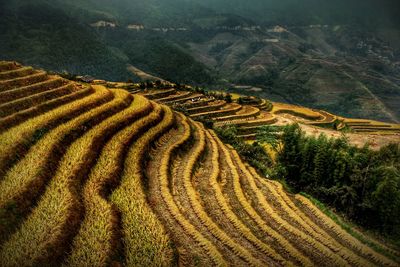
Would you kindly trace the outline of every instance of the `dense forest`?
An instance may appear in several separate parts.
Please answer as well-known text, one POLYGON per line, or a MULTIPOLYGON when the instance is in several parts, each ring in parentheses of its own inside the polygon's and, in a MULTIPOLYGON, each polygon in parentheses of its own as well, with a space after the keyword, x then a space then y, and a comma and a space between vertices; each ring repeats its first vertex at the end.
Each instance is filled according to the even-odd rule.
POLYGON ((400 236, 400 144, 390 144, 377 151, 370 150, 367 145, 361 149, 347 143, 346 136, 339 139, 330 139, 323 135, 316 137, 307 137, 297 124, 283 128, 283 133, 279 138, 282 147, 278 151, 277 162, 273 167, 278 177, 283 177, 288 186, 296 192, 306 192, 327 205, 332 207, 353 221, 368 228, 377 230, 398 240, 400 236))

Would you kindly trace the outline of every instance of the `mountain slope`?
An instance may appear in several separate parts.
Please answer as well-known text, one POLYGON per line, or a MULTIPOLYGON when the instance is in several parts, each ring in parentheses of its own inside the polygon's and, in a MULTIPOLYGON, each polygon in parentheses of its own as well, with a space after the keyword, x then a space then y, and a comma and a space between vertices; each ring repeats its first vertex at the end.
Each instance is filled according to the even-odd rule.
POLYGON ((377 265, 398 266, 398 252, 374 241, 375 246, 371 248, 349 234, 324 214, 305 197, 286 193, 280 184, 266 179, 244 163, 235 150, 223 144, 212 130, 205 129, 203 125, 139 95, 132 95, 124 90, 109 90, 102 86, 83 85, 64 80, 71 90, 56 94, 60 89, 40 86, 42 82, 55 78, 33 69, 27 69, 13 62, 0 62, 0 94, 17 93, 21 95, 4 103, 14 108, 14 113, 0 105, 0 223, 0 266, 26 266, 59 265, 78 266, 82 264, 101 266, 118 265, 135 266, 144 264, 174 266, 190 265, 219 266, 274 266, 303 265, 312 266, 377 265), (391 256, 387 257, 375 250, 378 246, 391 256), (48 94, 48 98, 38 98, 39 90, 48 94), (64 102, 60 100, 78 94, 75 98, 64 102))

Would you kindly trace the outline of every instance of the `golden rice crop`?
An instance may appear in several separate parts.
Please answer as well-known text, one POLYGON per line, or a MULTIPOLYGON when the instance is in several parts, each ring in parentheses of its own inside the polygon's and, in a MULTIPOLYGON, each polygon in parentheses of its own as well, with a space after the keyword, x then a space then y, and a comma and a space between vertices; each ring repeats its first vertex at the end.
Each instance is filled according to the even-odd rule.
POLYGON ((0 80, 14 79, 20 77, 26 76, 32 73, 33 72, 33 68, 31 67, 22 67, 17 69, 0 72, 0 80))
POLYGON ((66 83, 66 81, 59 77, 53 77, 49 79, 39 83, 33 84, 26 86, 17 88, 4 92, 0 92, 0 104, 15 100, 19 98, 26 97, 30 95, 40 93, 51 89, 52 88, 56 88, 66 83))
POLYGON ((191 95, 193 93, 189 92, 177 92, 176 94, 161 98, 157 99, 157 102, 163 103, 171 101, 176 101, 180 99, 185 98, 191 95))
POLYGON ((361 253, 366 257, 369 257, 382 265, 393 266, 399 265, 398 264, 378 253, 366 245, 362 244, 359 240, 355 238, 348 233, 333 221, 326 215, 315 206, 311 202, 310 200, 300 195, 295 195, 295 197, 301 204, 304 208, 309 210, 318 219, 321 224, 326 226, 327 229, 329 229, 335 233, 337 237, 346 242, 347 245, 357 250, 361 253))
POLYGON ((47 73, 42 71, 40 71, 24 77, 15 78, 15 79, 4 80, 0 80, 0 91, 4 92, 5 91, 17 88, 17 87, 26 86, 30 84, 41 82, 47 79, 47 73))
MULTIPOLYGON (((200 203, 195 190, 192 185, 191 178, 196 162, 203 152, 205 148, 205 137, 204 128, 199 127, 199 124, 194 124, 196 125, 196 129, 199 134, 199 139, 198 145, 196 145, 195 151, 191 155, 187 164, 184 171, 184 186, 190 201, 192 207, 199 218, 201 220, 202 224, 206 226, 211 233, 213 235, 232 250, 234 253, 243 259, 251 266, 261 266, 264 264, 253 257, 250 252, 230 238, 228 234, 221 229, 208 215, 200 203)), ((184 119, 183 122, 190 134, 190 128, 187 122, 184 119)))
POLYGON ((146 196, 144 191, 142 182, 143 176, 143 160, 149 148, 150 144, 172 127, 174 122, 174 115, 170 109, 159 105, 156 105, 154 114, 160 117, 154 121, 153 127, 149 127, 147 131, 130 147, 125 162, 125 167, 122 176, 120 185, 112 194, 110 199, 116 206, 121 213, 123 241, 125 252, 125 264, 128 266, 146 265, 151 266, 168 266, 172 256, 170 241, 165 232, 164 228, 151 209, 146 201, 146 196), (161 122, 158 120, 162 118, 161 122))
POLYGON ((241 111, 238 113, 234 115, 230 115, 216 118, 215 120, 218 121, 226 121, 242 119, 250 118, 254 118, 260 114, 260 110, 257 108, 248 106, 247 108, 246 106, 246 112, 240 113, 241 111))
MULTIPOLYGON (((26 156, 9 170, 6 174, 3 180, 0 181, 0 186, 2 193, 0 196, 0 209, 6 209, 10 206, 17 208, 19 213, 23 214, 25 210, 29 209, 35 200, 43 190, 43 187, 50 178, 51 174, 55 171, 59 158, 64 153, 63 148, 67 146, 86 131, 106 118, 116 113, 130 104, 132 96, 126 94, 124 98, 120 97, 106 104, 92 110, 56 128, 40 140, 29 151, 26 156)), ((14 213, 5 213, 0 216, 2 220, 6 221, 13 227, 12 220, 14 213)), ((4 229, 9 233, 12 231, 8 229, 4 229)))
POLYGON ((31 119, 5 132, 0 135, 0 180, 8 168, 22 157, 33 143, 37 142, 46 132, 60 124, 64 123, 93 108, 111 100, 114 96, 109 90, 102 88, 96 88, 95 94, 62 106, 55 109, 51 112, 45 113, 40 116, 31 119))
POLYGON ((156 92, 151 91, 148 93, 142 95, 149 99, 157 99, 161 98, 166 97, 175 93, 176 91, 176 90, 172 88, 172 89, 159 90, 155 91, 156 92))
MULTIPOLYGON (((308 235, 303 232, 290 224, 279 216, 265 198, 262 193, 257 186, 254 179, 246 168, 242 170, 246 176, 246 180, 249 184, 252 190, 257 197, 257 201, 265 212, 267 214, 279 225, 287 231, 302 240, 302 242, 306 243, 322 254, 326 257, 331 259, 336 264, 345 265, 349 264, 345 260, 324 246, 318 241, 312 238, 308 235)), ((234 151, 233 154, 238 153, 234 151)))
POLYGON ((54 99, 47 101, 43 103, 13 114, 4 118, 0 118, 0 133, 1 133, 29 119, 40 115, 44 113, 57 108, 61 106, 83 98, 95 92, 92 87, 86 87, 82 89, 70 94, 54 99))
POLYGON ((276 187, 270 182, 263 179, 259 177, 255 170, 249 169, 254 178, 259 180, 260 183, 267 187, 271 194, 273 196, 290 219, 294 221, 307 231, 308 234, 339 255, 343 258, 347 260, 352 264, 360 265, 365 266, 369 264, 367 261, 355 254, 351 250, 347 250, 335 240, 325 232, 318 227, 302 212, 291 201, 283 190, 282 186, 277 182, 281 186, 276 187))
MULTIPOLYGON (((115 250, 117 241, 118 219, 116 207, 109 202, 104 192, 106 188, 115 187, 118 183, 119 177, 123 170, 125 156, 130 144, 151 126, 161 118, 161 108, 158 108, 153 112, 147 115, 152 109, 152 105, 149 101, 142 97, 136 96, 134 102, 128 109, 139 119, 115 135, 104 147, 96 164, 89 174, 87 182, 83 190, 83 196, 85 207, 85 217, 78 233, 74 239, 72 252, 67 261, 67 266, 105 266, 110 264, 110 260, 115 250)), ((136 240, 136 242, 146 242, 146 240, 136 240)), ((148 244, 142 244, 143 248, 148 244)), ((133 229, 134 232, 139 229, 133 229)))
POLYGON ((166 150, 162 158, 160 170, 161 175, 158 178, 160 182, 161 187, 161 191, 162 197, 166 204, 169 212, 170 212, 177 222, 184 229, 186 233, 194 239, 206 252, 215 265, 220 266, 225 266, 227 265, 225 261, 220 253, 215 246, 196 229, 183 215, 180 211, 172 196, 168 185, 169 177, 169 167, 171 163, 171 158, 177 148, 187 141, 187 134, 178 140, 171 146, 166 150))
POLYGON ((223 107, 227 103, 224 101, 216 101, 214 102, 208 104, 208 105, 197 107, 192 108, 188 109, 188 112, 193 115, 197 113, 201 113, 213 111, 217 110, 223 107))
MULTIPOLYGON (((249 215, 265 233, 275 240, 283 249, 293 257, 301 262, 304 266, 310 266, 311 264, 310 260, 304 256, 299 252, 282 236, 266 224, 263 220, 251 206, 247 200, 241 188, 239 180, 239 175, 226 147, 222 144, 220 140, 211 136, 214 148, 218 150, 217 144, 215 140, 217 140, 219 146, 222 150, 226 159, 228 165, 231 166, 231 172, 233 177, 234 189, 236 195, 239 201, 244 209, 249 215)), ((271 248, 262 246, 261 243, 257 245, 269 256, 275 260, 279 262, 283 262, 284 260, 280 254, 271 248)), ((224 203, 223 195, 221 191, 215 177, 212 185, 217 191, 216 197, 220 199, 219 202, 224 203)), ((241 233, 245 233, 250 230, 240 229, 241 227, 239 229, 241 233)), ((294 265, 289 262, 285 262, 286 265, 294 265)), ((228 204, 221 204, 225 206, 228 204)), ((256 243, 256 240, 252 241, 256 243)), ((255 237, 251 238, 254 239, 255 237)))
POLYGON ((77 90, 74 84, 70 83, 55 89, 40 93, 32 95, 22 98, 0 105, 0 118, 2 118, 25 109, 27 109, 38 104, 40 104, 49 100, 69 94, 77 90))
MULTIPOLYGON (((79 184, 87 175, 90 168, 97 158, 100 151, 103 145, 110 137, 121 129, 130 124, 132 117, 126 117, 130 110, 126 109, 106 119, 88 131, 80 138, 69 147, 62 159, 57 170, 36 207, 14 235, 5 243, 0 251, 1 266, 11 266, 15 265, 26 266, 49 264, 53 264, 58 261, 58 257, 63 253, 66 248, 69 239, 74 233, 81 220, 81 208, 79 192, 79 184)), ((125 102, 127 93, 124 91, 115 91, 116 97, 125 102)))
POLYGON ((224 109, 222 109, 214 111, 204 112, 192 115, 190 116, 194 118, 203 117, 207 117, 214 118, 232 114, 234 114, 242 108, 242 106, 234 103, 226 105, 224 109))

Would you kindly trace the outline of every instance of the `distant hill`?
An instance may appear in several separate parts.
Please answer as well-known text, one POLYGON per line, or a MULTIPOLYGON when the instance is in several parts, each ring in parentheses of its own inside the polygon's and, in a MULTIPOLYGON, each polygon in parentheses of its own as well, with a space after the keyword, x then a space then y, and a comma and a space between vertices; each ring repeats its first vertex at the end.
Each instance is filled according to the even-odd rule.
POLYGON ((281 1, 262 0, 240 1, 156 0, 140 1, 117 0, 113 1, 75 0, 68 1, 28 0, 0 1, 0 54, 4 59, 17 60, 27 64, 60 72, 86 74, 109 80, 141 80, 126 68, 131 65, 152 76, 180 83, 236 90, 237 86, 248 86, 257 88, 246 93, 259 95, 281 101, 326 109, 344 116, 361 117, 395 122, 400 120, 400 39, 399 18, 395 13, 398 7, 397 1, 388 0, 348 1, 285 0, 281 1))

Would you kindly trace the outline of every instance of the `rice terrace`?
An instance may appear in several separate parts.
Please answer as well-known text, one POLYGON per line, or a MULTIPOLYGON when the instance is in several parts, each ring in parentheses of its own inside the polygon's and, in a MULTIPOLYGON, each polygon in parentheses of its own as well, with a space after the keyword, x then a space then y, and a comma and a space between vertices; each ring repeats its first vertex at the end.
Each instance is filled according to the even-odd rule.
POLYGON ((363 120, 350 120, 324 111, 276 103, 261 99, 241 97, 240 101, 223 96, 169 83, 147 83, 151 88, 141 85, 98 81, 90 82, 74 81, 11 61, 0 62, 0 266, 400 266, 400 251, 395 245, 357 229, 345 227, 341 219, 336 220, 313 199, 304 194, 289 193, 279 181, 265 178, 265 174, 223 139, 217 132, 228 127, 235 127, 242 145, 251 147, 265 125, 274 125, 278 127, 295 122, 301 125, 334 132, 346 127, 351 134, 370 135, 378 140, 377 149, 386 145, 387 136, 398 142, 400 125, 363 120))

